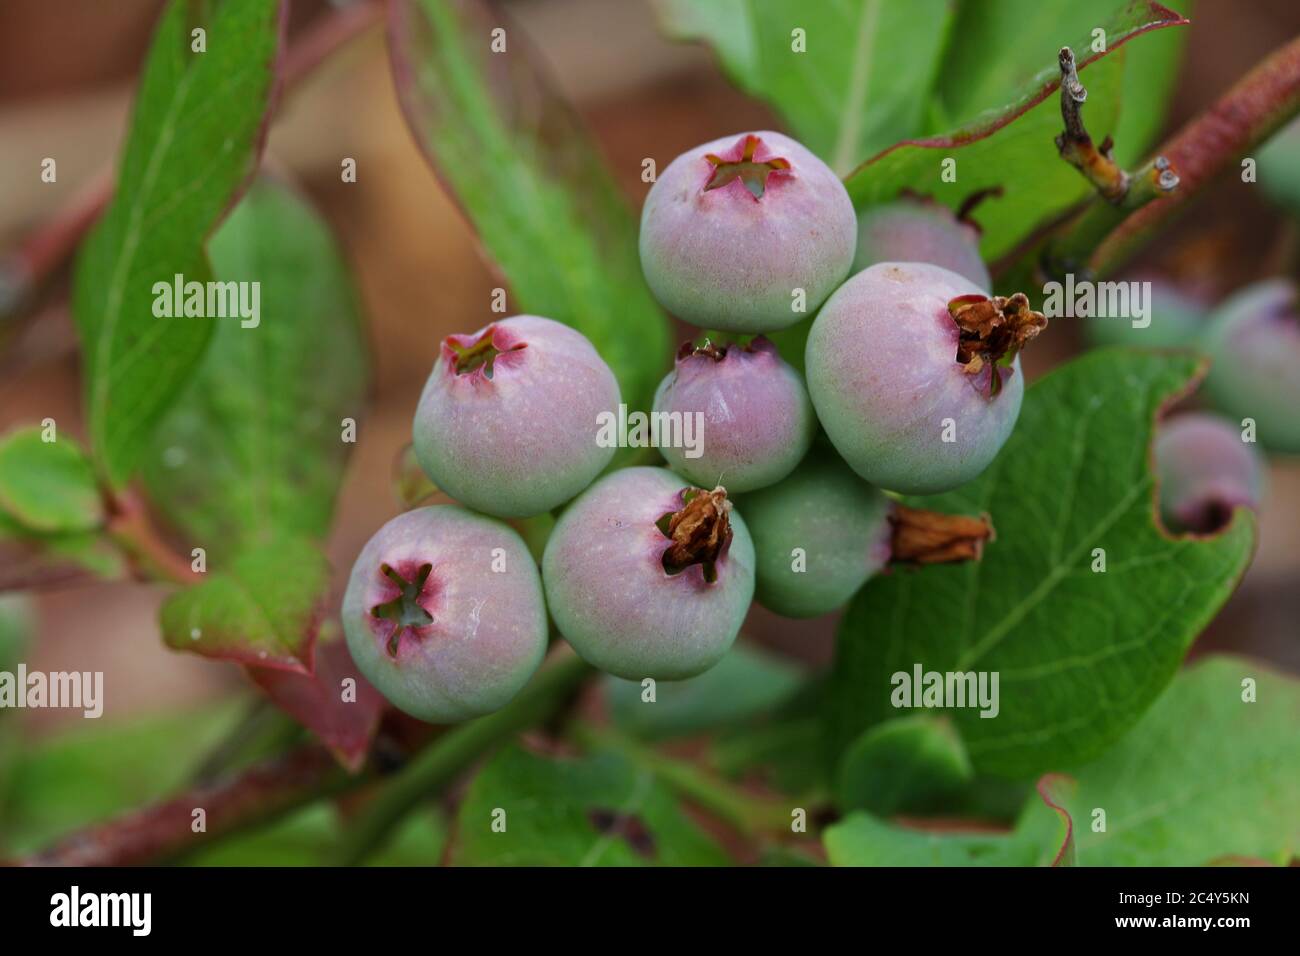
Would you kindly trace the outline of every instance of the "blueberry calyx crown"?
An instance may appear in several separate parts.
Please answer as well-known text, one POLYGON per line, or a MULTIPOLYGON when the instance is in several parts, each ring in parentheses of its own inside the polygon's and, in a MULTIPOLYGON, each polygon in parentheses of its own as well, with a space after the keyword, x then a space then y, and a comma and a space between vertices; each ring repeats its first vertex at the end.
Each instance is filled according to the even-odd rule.
POLYGON ((948 302, 948 311, 960 331, 955 361, 964 367, 965 374, 976 375, 990 365, 989 398, 997 396, 1003 380, 996 367, 999 363, 1008 366, 1021 349, 1047 326, 1048 321, 1044 315, 1031 309, 1027 297, 1021 292, 1008 297, 996 296, 991 298, 979 293, 957 296, 948 302))
POLYGON ((486 379, 492 379, 494 372, 494 362, 498 355, 527 348, 527 343, 519 341, 510 343, 505 342, 497 343, 498 327, 490 324, 473 342, 466 342, 471 336, 449 336, 444 341, 444 352, 447 356, 452 371, 457 375, 469 375, 481 369, 486 379))
MULTIPOLYGON (((704 158, 714 167, 713 174, 704 188, 705 192, 723 187, 738 179, 757 201, 761 200, 766 191, 768 178, 774 172, 790 172, 791 163, 784 158, 776 157, 761 161, 755 160, 756 151, 762 143, 761 138, 749 133, 742 142, 739 159, 727 159, 717 154, 706 154, 704 158)), ((738 151, 733 147, 732 154, 738 151)))
POLYGON ((772 351, 776 349, 764 335, 757 335, 745 344, 736 343, 719 345, 706 337, 701 345, 696 345, 694 340, 688 340, 681 345, 676 356, 678 361, 694 356, 711 359, 718 363, 722 362, 731 350, 752 354, 765 351, 772 351))
POLYGON ((372 617, 393 622, 392 630, 387 639, 386 646, 390 657, 397 657, 401 635, 409 629, 414 630, 432 624, 433 618, 419 601, 432 568, 432 564, 426 563, 419 567, 410 581, 390 565, 385 563, 380 566, 380 572, 398 588, 398 594, 392 600, 375 605, 371 610, 372 617))
POLYGON ((677 574, 694 564, 701 565, 705 581, 710 584, 717 580, 716 563, 726 551, 732 538, 729 514, 732 506, 723 487, 719 486, 711 491, 695 488, 685 489, 682 493, 683 508, 663 515, 655 524, 672 543, 662 554, 662 565, 669 575, 677 574))

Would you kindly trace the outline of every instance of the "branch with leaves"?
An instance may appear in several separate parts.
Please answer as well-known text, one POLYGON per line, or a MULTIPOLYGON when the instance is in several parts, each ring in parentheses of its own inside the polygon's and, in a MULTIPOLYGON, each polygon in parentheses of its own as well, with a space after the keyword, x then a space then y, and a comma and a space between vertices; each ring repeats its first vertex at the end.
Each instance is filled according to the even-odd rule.
MULTIPOLYGON (((662 377, 673 327, 641 276, 635 217, 593 138, 510 17, 480 0, 360 2, 333 10, 286 47, 284 2, 223 0, 205 6, 206 52, 187 55, 191 9, 178 0, 165 8, 142 75, 119 172, 78 197, 0 265, 0 315, 19 317, 76 253, 72 306, 81 341, 87 443, 83 452, 61 428, 25 429, 0 441, 0 585, 42 583, 92 573, 167 583, 158 628, 167 647, 242 665, 263 701, 228 732, 176 795, 77 830, 14 862, 30 865, 128 865, 185 859, 287 823, 304 807, 337 800, 344 811, 328 862, 355 865, 374 858, 422 807, 453 807, 455 836, 443 856, 452 863, 728 863, 718 830, 744 844, 744 857, 823 849, 833 864, 1150 862, 1197 863, 1236 854, 1282 862, 1299 799, 1289 775, 1300 762, 1290 717, 1300 694, 1294 681, 1229 657, 1175 675, 1191 643, 1230 595, 1250 561, 1258 529, 1250 510, 1233 511, 1213 534, 1174 537, 1157 519, 1150 449, 1158 417, 1205 375, 1198 357, 1131 353, 1083 356, 1027 387, 1017 426, 989 470, 956 490, 891 503, 896 514, 979 515, 977 543, 938 548, 946 562, 877 574, 845 606, 832 668, 820 675, 744 645, 696 679, 648 686, 607 678, 561 647, 501 711, 448 728, 413 730, 362 677, 341 638, 324 544, 368 390, 367 342, 352 272, 329 225, 291 183, 257 179, 267 127, 278 117, 278 95, 385 16, 394 86, 413 139, 500 273, 512 310, 549 316, 580 330, 614 371, 628 405, 645 407, 662 377), (258 280, 269 334, 199 317, 158 322, 148 293, 153 275, 258 280), (919 662, 945 673, 989 673, 1036 692, 1005 697, 997 721, 970 710, 907 713, 890 689, 919 662), (1154 800, 1185 785, 1171 740, 1245 823, 1216 829, 1182 803, 1154 800), (1075 823, 1091 806, 1114 808, 1105 841, 1075 823), (1127 834, 1152 817, 1170 837, 1156 849, 1127 834), (1246 678, 1267 689, 1249 715, 1233 706, 1246 678), (1008 780, 1002 806, 988 808, 983 783, 1008 780)), ((692 3, 661 0, 657 7, 668 34, 711 43, 724 70, 838 172, 858 212, 919 195, 953 212, 985 258, 1019 273, 1109 272, 1168 223, 1172 214, 1300 109, 1300 41, 1289 42, 1140 165, 1120 164, 1113 146, 1149 33, 1173 40, 1188 20, 1151 0, 1117 4, 1103 17, 1062 1, 1041 24, 1019 22, 1013 4, 770 2, 739 44, 733 22, 692 3), (970 57, 969 49, 1004 49, 1012 33, 1018 57, 970 57), (1024 55, 1043 64, 1026 78, 1024 55)), ((1025 296, 951 298, 960 362, 974 372, 1034 335, 1044 324, 1025 296)), ((756 133, 707 185, 761 203, 790 172, 787 159, 754 164, 756 133)), ((409 454, 399 464, 400 508, 411 508, 434 492, 409 454)), ((774 336, 790 365, 802 364, 807 321, 774 336)), ((519 524, 535 555, 556 523, 546 514, 519 524)), ((647 140, 643 185, 672 159, 647 140)), ((984 397, 1002 401, 1000 372, 984 397)))

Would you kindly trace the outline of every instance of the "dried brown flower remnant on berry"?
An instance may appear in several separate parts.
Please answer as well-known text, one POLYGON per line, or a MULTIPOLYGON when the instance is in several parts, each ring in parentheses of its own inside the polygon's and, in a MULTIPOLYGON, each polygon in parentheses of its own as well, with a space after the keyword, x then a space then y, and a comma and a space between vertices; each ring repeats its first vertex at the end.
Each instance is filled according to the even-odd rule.
POLYGON ((892 527, 891 556, 893 561, 919 564, 946 563, 981 559, 984 542, 994 539, 994 530, 988 518, 944 514, 895 504, 889 519, 892 527))
POLYGON ((673 542, 663 554, 663 565, 668 574, 676 574, 693 564, 699 564, 703 567, 705 579, 710 582, 716 579, 715 563, 730 543, 732 536, 729 515, 732 506, 725 489, 720 486, 711 491, 697 489, 684 492, 682 509, 663 517, 661 530, 673 542))
MULTIPOLYGON (((973 375, 981 372, 986 364, 1009 363, 1027 343, 1047 327, 1048 321, 1044 315, 1031 309, 1027 297, 1021 292, 1010 297, 996 296, 991 298, 977 293, 956 297, 947 304, 949 312, 960 331, 955 361, 964 366, 965 373, 973 375)), ((994 372, 990 377, 990 396, 998 394, 1002 377, 994 372)))

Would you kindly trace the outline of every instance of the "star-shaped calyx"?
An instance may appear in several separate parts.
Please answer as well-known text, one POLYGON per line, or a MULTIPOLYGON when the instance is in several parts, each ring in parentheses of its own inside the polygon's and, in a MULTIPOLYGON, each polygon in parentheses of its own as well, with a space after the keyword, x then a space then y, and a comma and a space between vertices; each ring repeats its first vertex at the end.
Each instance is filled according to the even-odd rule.
POLYGON ((739 150, 739 159, 725 159, 717 154, 706 154, 705 158, 714 168, 712 176, 703 189, 708 191, 720 188, 738 179, 757 201, 762 198, 766 190, 769 176, 775 172, 788 172, 791 168, 790 162, 784 158, 774 157, 760 161, 755 159, 756 152, 762 143, 759 137, 749 134, 743 139, 743 145, 739 144, 730 151, 733 155, 739 150))
POLYGON ((490 381, 493 377, 495 360, 499 355, 527 348, 527 342, 520 341, 495 325, 490 325, 476 337, 469 335, 449 335, 443 342, 442 351, 450 369, 456 376, 471 375, 479 372, 490 381))
POLYGON ((370 614, 375 618, 393 622, 387 640, 387 650, 390 656, 396 657, 399 649, 401 636, 409 629, 414 633, 431 623, 433 618, 421 603, 432 565, 427 563, 418 567, 409 580, 389 564, 381 564, 380 571, 399 591, 392 600, 374 606, 370 614))

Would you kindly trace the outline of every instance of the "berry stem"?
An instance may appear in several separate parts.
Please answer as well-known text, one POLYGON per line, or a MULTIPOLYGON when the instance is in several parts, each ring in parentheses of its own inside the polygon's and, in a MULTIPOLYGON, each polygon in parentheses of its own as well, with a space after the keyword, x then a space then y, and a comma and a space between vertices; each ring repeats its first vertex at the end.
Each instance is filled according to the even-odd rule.
MULTIPOLYGON (((0 864, 104 866, 153 864, 182 857, 185 853, 254 827, 264 825, 313 802, 338 795, 375 781, 373 770, 350 776, 324 746, 312 743, 258 763, 239 774, 208 785, 198 785, 174 797, 65 836, 54 845, 23 858, 0 864), (199 806, 207 811, 206 832, 194 833, 192 811, 199 806)), ((568 653, 543 669, 509 706, 494 714, 457 727, 437 738, 382 787, 345 835, 338 862, 358 863, 379 847, 410 809, 450 782, 465 768, 521 731, 552 716, 593 672, 588 664, 568 653)))
POLYGON ((791 808, 783 802, 757 796, 736 787, 692 765, 661 754, 615 731, 583 723, 571 729, 574 739, 588 749, 606 749, 616 751, 651 773, 679 796, 730 825, 741 835, 747 838, 763 833, 788 836, 791 832, 791 808))
POLYGON ((545 720, 564 704, 593 671, 590 666, 575 655, 566 652, 541 670, 530 684, 505 708, 497 712, 451 729, 415 757, 375 795, 359 814, 346 833, 334 862, 341 865, 357 865, 383 846, 397 825, 415 806, 453 781, 461 772, 520 732, 545 720))
POLYGON ((12 862, 29 866, 131 866, 174 860, 189 851, 254 826, 270 822, 302 806, 345 789, 362 779, 349 777, 324 747, 313 744, 256 764, 238 776, 210 785, 201 785, 167 800, 70 834, 49 848, 12 862), (206 813, 206 832, 193 831, 193 809, 202 807, 206 813))

